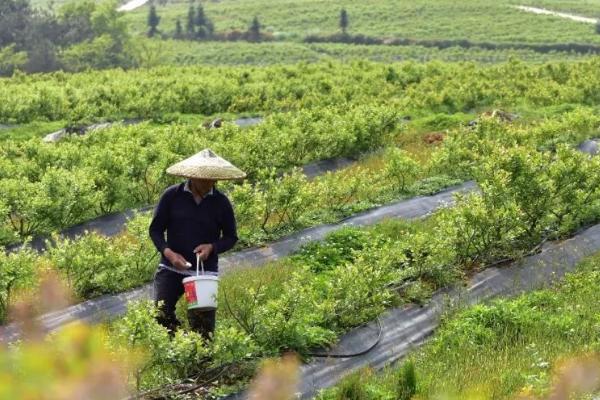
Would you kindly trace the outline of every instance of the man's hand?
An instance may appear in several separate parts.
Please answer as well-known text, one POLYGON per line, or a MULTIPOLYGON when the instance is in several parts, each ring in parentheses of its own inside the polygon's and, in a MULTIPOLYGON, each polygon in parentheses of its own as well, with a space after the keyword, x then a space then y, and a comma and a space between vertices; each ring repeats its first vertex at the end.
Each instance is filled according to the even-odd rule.
POLYGON ((213 250, 213 245, 211 244, 200 244, 194 249, 194 253, 199 254, 201 259, 204 261, 209 257, 213 250))
POLYGON ((187 262, 187 261, 183 256, 178 253, 175 252, 168 248, 166 248, 163 253, 165 257, 169 260, 174 267, 179 270, 184 270, 188 269, 187 262))

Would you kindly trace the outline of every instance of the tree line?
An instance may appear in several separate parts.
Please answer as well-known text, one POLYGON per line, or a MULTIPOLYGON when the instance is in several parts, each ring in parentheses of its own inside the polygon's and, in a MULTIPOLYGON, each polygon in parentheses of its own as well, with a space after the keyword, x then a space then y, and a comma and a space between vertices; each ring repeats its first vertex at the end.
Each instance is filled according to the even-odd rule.
POLYGON ((222 33, 216 33, 213 22, 208 18, 200 1, 197 6, 193 0, 189 6, 187 14, 184 19, 185 21, 185 28, 181 18, 176 19, 174 31, 170 34, 159 30, 159 26, 161 18, 153 1, 150 6, 147 21, 148 28, 147 37, 154 37, 158 35, 164 38, 172 38, 180 40, 245 40, 254 42, 258 42, 264 40, 271 40, 270 36, 262 32, 262 26, 257 16, 254 17, 251 23, 246 31, 233 31, 222 33))
MULTIPOLYGON (((93 0, 72 1, 55 8, 52 3, 46 8, 37 8, 32 5, 30 0, 0 0, 0 76, 10 76, 16 71, 23 71, 28 73, 47 72, 58 70, 77 71, 118 67, 129 68, 138 66, 143 46, 135 43, 121 12, 117 11, 119 0, 104 0, 100 2, 93 0)), ((224 32, 216 32, 213 22, 206 13, 201 2, 192 1, 185 16, 177 19, 173 32, 166 33, 159 30, 161 20, 154 2, 151 3, 147 20, 148 26, 147 36, 151 37, 172 38, 180 40, 246 41, 259 42, 274 39, 269 32, 263 32, 263 26, 259 20, 258 16, 254 16, 246 31, 236 30, 224 32)), ((348 13, 341 9, 339 22, 343 35, 347 35, 348 13)))

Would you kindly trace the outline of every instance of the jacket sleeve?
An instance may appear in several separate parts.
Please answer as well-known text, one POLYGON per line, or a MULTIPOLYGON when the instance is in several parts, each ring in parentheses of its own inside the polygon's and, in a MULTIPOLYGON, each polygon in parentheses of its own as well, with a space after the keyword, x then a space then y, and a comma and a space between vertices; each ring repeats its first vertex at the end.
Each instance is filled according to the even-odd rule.
POLYGON ((221 226, 221 238, 212 244, 213 246, 213 251, 218 254, 228 251, 236 244, 238 240, 236 222, 232 205, 226 197, 224 199, 224 208, 222 213, 221 226))
POLYGON ((165 234, 168 224, 169 212, 172 196, 172 189, 168 190, 163 193, 155 210, 149 229, 149 235, 157 250, 162 254, 167 247, 167 243, 165 239, 165 234))

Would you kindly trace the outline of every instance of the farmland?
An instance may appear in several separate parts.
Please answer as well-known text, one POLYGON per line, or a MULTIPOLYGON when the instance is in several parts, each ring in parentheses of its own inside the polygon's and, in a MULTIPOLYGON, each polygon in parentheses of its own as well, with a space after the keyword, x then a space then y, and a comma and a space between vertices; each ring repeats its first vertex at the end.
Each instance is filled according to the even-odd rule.
MULTIPOLYGON (((201 40, 183 40, 185 35, 175 33, 176 20, 185 25, 189 2, 177 1, 159 2, 157 8, 160 19, 157 35, 151 39, 146 38, 149 5, 115 15, 121 28, 127 27, 127 33, 122 32, 126 54, 116 57, 121 60, 113 65, 127 67, 152 67, 160 65, 231 65, 246 64, 263 65, 330 60, 368 60, 389 62, 408 60, 472 61, 486 63, 504 62, 511 58, 539 62, 551 60, 572 60, 588 57, 590 52, 598 54, 598 36, 593 25, 552 16, 532 14, 516 9, 516 5, 546 6, 551 10, 577 13, 594 17, 595 10, 588 3, 548 1, 539 3, 508 1, 497 2, 485 1, 472 2, 424 1, 397 4, 389 1, 378 1, 373 6, 350 2, 303 1, 282 5, 271 0, 249 1, 202 2, 207 17, 213 25, 215 37, 201 40), (247 30, 254 15, 259 16, 264 39, 263 43, 223 40, 229 35, 238 36, 247 30), (356 44, 336 43, 340 40, 338 21, 340 8, 346 8, 349 16, 348 36, 341 39, 356 44), (308 38, 317 38, 324 43, 304 43, 308 38), (395 40, 412 41, 401 45, 391 45, 395 40), (378 41, 379 45, 362 43, 367 39, 378 41), (262 10, 258 14, 251 10, 262 10)), ((91 59, 80 62, 76 52, 58 52, 57 57, 63 69, 77 71, 89 68, 106 68, 106 62, 91 56, 95 50, 89 49, 91 59)), ((48 6, 42 1, 32 4, 38 8, 48 6)), ((59 10, 63 3, 58 2, 53 6, 59 10)))
MULTIPOLYGON (((0 348, 0 398, 94 398, 107 375, 106 393, 143 398, 217 398, 244 390, 266 361, 291 352, 308 364, 316 352, 331 351, 349 334, 401 307, 426 306, 488 271, 511 271, 600 223, 600 158, 582 150, 582 142, 597 146, 600 131, 600 58, 568 46, 600 46, 594 25, 520 11, 512 6, 527 5, 594 17, 593 3, 564 1, 388 2, 235 0, 202 3, 218 34, 246 30, 255 14, 261 20, 264 42, 172 39, 176 19, 185 17, 190 3, 172 0, 156 7, 161 17, 158 35, 146 38, 149 5, 117 15, 111 7, 89 5, 89 18, 102 33, 80 42, 56 45, 57 71, 30 75, 17 67, 0 81, 0 339, 16 331, 24 342, 0 348), (221 267, 216 331, 210 341, 191 330, 183 299, 176 308, 184 328, 172 333, 157 323, 158 308, 139 289, 152 282, 160 255, 148 236, 151 212, 166 188, 182 180, 166 174, 167 167, 208 147, 247 173, 246 180, 216 183, 233 204, 239 238, 226 269, 221 267), (32 315, 61 311, 74 304, 95 309, 96 326, 54 324, 57 331, 46 337, 47 326, 32 315), (409 218, 370 218, 386 207, 407 202, 417 209, 409 218), (434 196, 462 184, 451 202, 432 205, 434 196), (339 11, 349 11, 349 36, 340 36, 339 11), (331 43, 348 37, 380 40, 379 44, 331 43), (110 235, 93 230, 113 215, 127 223, 109 222, 110 235), (105 54, 132 57, 124 64, 105 62, 105 54), (314 238, 301 236, 320 227, 331 233, 314 238), (107 299, 125 299, 110 309, 97 306, 107 299), (66 136, 54 142, 42 139, 55 130, 66 136), (408 38, 422 45, 383 41, 408 38), (264 258, 243 260, 251 249, 264 258), (360 226, 350 226, 353 217, 364 219, 360 226), (29 386, 24 376, 41 376, 29 386), (123 45, 102 47, 110 39, 123 45), (249 126, 235 122, 252 116, 249 126), (98 376, 90 365, 98 362, 98 376)), ((365 370, 352 374, 335 387, 319 394, 319 399, 403 399, 445 396, 488 398, 548 395, 553 371, 564 359, 597 352, 598 254, 585 261, 575 274, 547 289, 485 304, 448 309, 432 341, 383 371, 365 370)), ((578 252, 562 254, 565 264, 578 257, 578 252)), ((62 15, 56 25, 69 28, 70 20, 62 15)))
MULTIPOLYGON (((381 37, 404 37, 426 39, 464 39, 493 42, 566 43, 600 43, 600 38, 589 25, 547 16, 538 16, 515 10, 512 5, 524 5, 545 6, 551 9, 574 11, 593 17, 596 11, 590 3, 555 1, 537 2, 495 1, 459 2, 444 0, 432 2, 423 0, 407 2, 378 1, 374 7, 369 3, 348 1, 332 2, 317 0, 299 2, 267 0, 229 0, 217 2, 208 2, 204 4, 207 16, 213 20, 216 31, 246 30, 254 15, 258 15, 265 28, 276 36, 289 40, 300 39, 310 34, 326 35, 338 32, 338 16, 340 8, 346 8, 350 18, 350 33, 381 37)), ((157 9, 162 17, 161 28, 168 32, 174 30, 176 18, 185 19, 188 2, 170 2, 157 9)), ((134 32, 140 33, 145 31, 147 7, 142 7, 126 15, 134 32)))
MULTIPOLYGON (((333 239, 334 247, 311 247, 288 260, 251 272, 232 273, 223 284, 241 301, 222 311, 215 347, 201 350, 218 361, 231 346, 242 346, 244 354, 254 354, 249 363, 288 348, 301 353, 314 346, 330 344, 343 331, 373 318, 391 304, 406 301, 425 301, 436 290, 458 280, 473 268, 481 268, 500 259, 522 257, 541 240, 559 238, 599 219, 598 160, 581 154, 571 148, 586 138, 596 136, 599 121, 594 109, 597 80, 589 79, 588 69, 595 69, 595 62, 529 66, 516 63, 487 67, 446 64, 406 64, 394 69, 382 64, 320 65, 247 72, 240 68, 220 69, 218 86, 231 88, 209 103, 186 101, 181 90, 197 87, 210 92, 209 77, 192 69, 180 69, 192 80, 175 87, 165 69, 132 73, 108 72, 71 75, 57 74, 3 82, 8 92, 29 92, 32 99, 44 90, 43 102, 24 102, 22 97, 8 97, 2 115, 47 120, 84 118, 91 121, 143 115, 158 122, 127 127, 118 126, 40 148, 39 139, 4 141, 5 185, 8 213, 6 238, 53 231, 94 216, 154 202, 169 180, 161 171, 179 157, 208 144, 248 171, 252 185, 223 185, 237 209, 242 246, 255 245, 314 224, 335 221, 344 216, 397 198, 439 190, 446 185, 475 178, 484 192, 461 198, 453 209, 440 211, 426 221, 404 226, 387 223, 371 231, 351 231, 333 239), (187 123, 163 125, 159 116, 168 114, 236 112, 260 112, 267 118, 261 125, 242 129, 227 125, 220 130, 203 130, 187 123), (365 158, 355 166, 309 181, 294 172, 279 177, 272 173, 327 157, 352 156, 382 148, 389 150, 365 158), (493 117, 481 119, 474 129, 465 123, 487 106, 503 106, 524 114, 512 124, 493 117), (253 330, 246 328, 281 319, 270 311, 284 312, 287 295, 299 301, 288 313, 299 320, 253 330), (143 88, 146 80, 151 78, 162 98, 145 89, 143 97, 122 89, 119 79, 138 80, 132 87, 143 88), (110 73, 115 86, 102 85, 110 97, 101 97, 78 81, 100 82, 110 73), (254 293, 253 285, 265 286, 261 304, 247 310, 244 293, 254 293), (364 297, 352 299, 344 286, 357 283, 355 272, 364 276, 364 297), (423 138, 432 129, 445 129, 442 143, 428 146, 423 138), (368 273, 358 244, 377 254, 368 273), (384 289, 395 282, 409 282, 401 296, 384 289), (330 142, 325 126, 337 126, 335 140, 330 142), (160 88, 161 79, 174 94, 171 101, 160 88), (23 182, 29 182, 31 193, 23 198, 23 182), (313 301, 324 305, 319 313, 309 306, 313 301), (255 98, 250 87, 261 88, 263 95, 255 98), (141 176, 129 176, 137 162, 141 176), (518 77, 528 77, 528 85, 519 84, 518 77), (309 201, 319 192, 323 202, 309 201), (294 84, 294 80, 309 82, 304 87, 294 84), (102 169, 103 177, 88 172, 102 169), (69 101, 79 105, 76 115, 69 101), (305 300, 295 290, 307 291, 305 300), (352 250, 350 259, 340 255, 352 250), (243 324, 236 315, 245 315, 243 324)), ((152 249, 145 233, 148 217, 134 218, 123 234, 110 239, 92 233, 75 240, 59 240, 41 257, 25 249, 6 257, 4 307, 19 296, 19 285, 36 286, 35 265, 57 271, 80 299, 118 292, 148 281, 154 268, 152 249)), ((182 374, 216 365, 193 363, 182 369, 169 370, 157 350, 151 350, 151 359, 138 378, 139 388, 151 388, 165 380, 182 379, 182 374)), ((149 324, 147 305, 141 304, 115 326, 116 337, 130 337, 130 329, 149 324)), ((158 327, 133 343, 149 349, 166 345, 158 327)), ((253 369, 235 355, 232 361, 253 369)), ((189 93, 190 99, 207 97, 189 93)))

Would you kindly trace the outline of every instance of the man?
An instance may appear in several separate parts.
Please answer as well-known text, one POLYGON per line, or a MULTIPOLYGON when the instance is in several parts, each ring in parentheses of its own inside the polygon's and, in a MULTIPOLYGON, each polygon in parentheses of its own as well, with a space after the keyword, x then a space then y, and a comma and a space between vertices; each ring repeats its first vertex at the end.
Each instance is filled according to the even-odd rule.
MULTIPOLYGON (((204 261, 204 270, 213 274, 218 274, 218 255, 232 248, 238 240, 235 219, 231 204, 227 197, 215 188, 214 183, 219 180, 244 178, 246 174, 207 148, 197 154, 168 168, 166 173, 187 178, 185 182, 169 187, 161 196, 149 229, 151 239, 162 256, 154 281, 155 302, 160 303, 158 322, 174 333, 180 324, 175 315, 175 305, 184 292, 182 281, 185 277, 194 275, 196 270, 196 254, 204 261)), ((188 313, 192 328, 207 339, 214 332, 216 311, 196 311, 188 313)))

